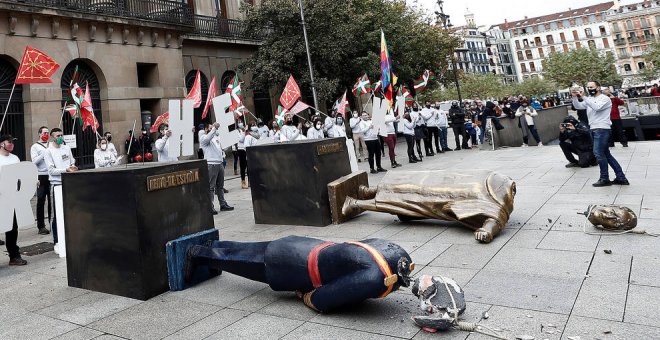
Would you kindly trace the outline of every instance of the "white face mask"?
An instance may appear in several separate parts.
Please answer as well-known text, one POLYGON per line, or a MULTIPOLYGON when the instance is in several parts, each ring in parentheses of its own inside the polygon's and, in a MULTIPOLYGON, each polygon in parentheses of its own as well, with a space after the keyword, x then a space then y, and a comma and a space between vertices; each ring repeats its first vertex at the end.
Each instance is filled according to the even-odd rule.
POLYGON ((107 144, 101 144, 100 149, 104 151, 107 150, 107 144))

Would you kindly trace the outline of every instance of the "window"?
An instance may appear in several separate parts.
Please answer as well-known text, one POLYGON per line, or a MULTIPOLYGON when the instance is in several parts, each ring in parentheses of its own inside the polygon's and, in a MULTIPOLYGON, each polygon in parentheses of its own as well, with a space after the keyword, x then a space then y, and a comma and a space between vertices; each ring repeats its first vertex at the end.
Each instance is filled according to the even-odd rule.
POLYGON ((645 67, 645 63, 643 62, 638 62, 637 65, 639 70, 643 70, 645 67))
POLYGON ((520 41, 519 40, 515 40, 515 43, 516 49, 521 49, 520 41))
POLYGON ((554 44, 554 40, 552 35, 548 35, 546 36, 547 44, 554 44))
POLYGON ((532 62, 530 64, 530 72, 535 72, 536 70, 535 64, 536 63, 532 62))
POLYGON ((608 38, 602 38, 602 40, 604 48, 608 48, 610 47, 609 44, 608 38))
MULTIPOLYGON (((615 32, 619 32, 621 31, 619 26, 618 23, 613 23, 612 26, 612 30, 615 32)), ((660 19, 660 16, 658 16, 659 17, 660 19)))
POLYGON ((540 58, 544 58, 544 53, 543 48, 538 48, 538 51, 540 58))
POLYGON ((576 25, 582 25, 583 23, 583 21, 581 17, 579 17, 575 19, 576 25))
POLYGON ((593 40, 588 40, 588 44, 589 48, 595 49, 596 47, 595 41, 593 40))
POLYGON ((523 40, 523 44, 525 47, 529 47, 529 43, 527 39, 525 39, 523 40))
POLYGON ((657 15, 656 14, 655 19, 656 26, 660 26, 660 15, 657 15))
POLYGON ((535 37, 534 40, 536 46, 541 46, 542 44, 541 38, 539 37, 535 37))
POLYGON ((578 42, 576 42, 576 47, 577 49, 581 48, 581 44, 578 40, 578 42))
POLYGON ((558 28, 557 26, 557 22, 552 22, 549 24, 549 28, 552 30, 554 30, 558 28))
POLYGON ((534 59, 532 53, 532 51, 530 50, 526 50, 525 53, 525 57, 529 60, 534 59))
POLYGON ((631 65, 629 64, 624 64, 624 71, 629 72, 632 70, 631 67, 631 65))
POLYGON ((588 21, 589 23, 593 23, 596 22, 596 18, 595 14, 591 14, 590 16, 589 14, 588 21))
POLYGON ((138 87, 155 87, 159 86, 158 68, 158 64, 152 63, 137 63, 137 73, 138 87))
POLYGON ((626 23, 626 29, 629 30, 633 30, 634 28, 632 20, 627 20, 626 23))
POLYGON ((587 38, 591 38, 592 36, 592 32, 591 28, 586 28, 585 30, 585 34, 587 38))
POLYGON ((564 28, 570 27, 570 23, 568 19, 564 19, 562 23, 564 28))
POLYGON ((599 26, 599 31, 601 36, 603 36, 607 34, 606 32, 606 28, 603 26, 599 26))
POLYGON ((543 24, 539 24, 538 27, 538 32, 544 32, 545 30, 545 26, 543 24))
POLYGON ((561 42, 566 42, 565 33, 563 32, 560 33, 560 38, 561 42))
POLYGON ((520 64, 522 72, 527 72, 527 68, 525 63, 522 63, 520 64))
POLYGON ((556 52, 555 46, 550 46, 550 53, 552 53, 556 52))
POLYGON ((562 22, 560 21, 555 22, 557 23, 558 28, 564 28, 564 26, 562 22))
POLYGON ((518 51, 517 54, 518 60, 524 60, 523 52, 522 51, 518 51))
POLYGON ((575 30, 572 31, 573 37, 574 40, 579 40, 578 32, 575 30))
POLYGON ((564 52, 568 52, 569 50, 568 44, 563 44, 562 47, 564 52))
POLYGON ((620 48, 616 51, 618 51, 618 55, 622 57, 626 57, 627 55, 627 49, 625 48, 620 48))

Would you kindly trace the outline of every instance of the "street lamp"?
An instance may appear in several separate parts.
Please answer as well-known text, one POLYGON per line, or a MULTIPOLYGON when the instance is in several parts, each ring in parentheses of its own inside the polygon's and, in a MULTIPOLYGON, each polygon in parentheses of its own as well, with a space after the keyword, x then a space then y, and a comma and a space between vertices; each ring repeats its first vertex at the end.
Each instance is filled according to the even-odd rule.
POLYGON ((306 50, 307 56, 310 75, 312 95, 313 95, 314 106, 317 111, 318 109, 317 95, 316 93, 313 69, 310 51, 307 34, 303 7, 302 0, 298 0, 299 5, 302 24, 303 31, 306 50))
MULTIPOLYGON (((447 30, 453 26, 450 21, 450 16, 444 13, 443 6, 444 0, 436 0, 440 10, 435 12, 437 18, 437 22, 441 22, 445 30, 447 30)), ((459 82, 457 74, 457 67, 455 57, 455 51, 452 51, 451 56, 451 61, 455 83, 455 84, 460 105, 462 108, 462 99, 459 82)))

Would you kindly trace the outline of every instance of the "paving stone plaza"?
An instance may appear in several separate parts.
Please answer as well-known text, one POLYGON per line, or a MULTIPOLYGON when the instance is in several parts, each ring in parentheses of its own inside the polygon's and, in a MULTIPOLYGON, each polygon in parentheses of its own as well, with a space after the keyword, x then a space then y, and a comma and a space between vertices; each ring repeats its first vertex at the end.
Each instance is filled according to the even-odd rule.
MULTIPOLYGON (((624 168, 631 185, 595 188, 590 185, 598 179, 598 168, 565 168, 565 160, 558 146, 501 149, 496 151, 463 150, 425 158, 423 163, 411 164, 390 171, 441 169, 458 172, 470 168, 492 169, 511 176, 518 183, 514 211, 506 229, 490 244, 478 244, 470 231, 436 222, 401 223, 395 216, 368 212, 347 223, 325 227, 255 225, 249 190, 241 190, 239 179, 227 179, 227 200, 237 209, 216 215, 215 222, 222 240, 263 241, 291 235, 301 235, 339 241, 372 238, 384 238, 398 243, 408 251, 417 265, 416 274, 443 275, 454 279, 464 288, 468 305, 462 319, 496 328, 509 339, 660 339, 660 238, 643 235, 595 236, 583 233, 584 213, 589 204, 619 203, 628 206, 639 215, 638 228, 660 233, 660 143, 638 142, 625 149, 619 145, 611 151, 624 168)), ((421 331, 409 318, 420 311, 417 301, 408 288, 400 290, 384 299, 368 301, 356 307, 329 314, 318 314, 307 307, 291 293, 274 292, 264 284, 250 281, 227 273, 185 291, 165 293, 146 302, 68 287, 65 261, 49 251, 41 255, 23 257, 30 263, 23 267, 0 266, 0 339, 404 339, 491 339, 487 336, 459 331, 432 334, 421 331)), ((20 230, 19 245, 24 246, 51 240, 50 236, 38 236, 35 227, 20 230)), ((376 184, 383 175, 370 175, 370 184, 376 184)), ((406 152, 401 144, 398 153, 406 152)), ((588 223, 587 230, 595 231, 588 223)))

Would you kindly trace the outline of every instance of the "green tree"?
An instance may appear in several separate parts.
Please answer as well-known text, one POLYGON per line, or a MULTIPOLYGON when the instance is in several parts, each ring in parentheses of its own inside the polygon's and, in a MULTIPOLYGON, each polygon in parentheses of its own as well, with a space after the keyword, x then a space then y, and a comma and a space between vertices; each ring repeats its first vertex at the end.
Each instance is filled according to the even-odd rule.
POLYGON ((472 99, 477 97, 481 98, 494 97, 499 97, 503 95, 504 91, 504 87, 501 76, 493 74, 468 74, 459 78, 460 88, 463 99, 472 99))
POLYGON ((547 94, 555 93, 557 90, 557 85, 551 81, 546 79, 534 78, 530 78, 518 84, 514 84, 507 88, 508 94, 515 95, 521 94, 529 97, 534 96, 539 96, 547 94))
POLYGON ((637 78, 643 82, 647 82, 652 81, 660 77, 660 42, 655 42, 650 45, 646 52, 642 56, 646 63, 646 67, 637 74, 637 78))
POLYGON ((546 60, 543 69, 544 73, 544 77, 556 83, 562 87, 569 87, 574 84, 585 85, 588 81, 596 80, 605 85, 621 85, 621 80, 616 71, 614 55, 610 52, 601 53, 597 49, 579 48, 566 52, 555 52, 550 54, 546 60))
MULTIPOLYGON (((357 78, 366 72, 373 83, 380 78, 380 29, 385 32, 394 71, 400 82, 412 89, 412 81, 420 77, 425 68, 437 73, 447 69, 447 57, 458 44, 458 40, 437 27, 430 24, 423 14, 407 6, 404 1, 378 0, 303 0, 307 30, 319 102, 332 101, 341 95, 345 89, 351 89, 357 78)), ((309 93, 310 79, 298 5, 296 0, 266 0, 257 8, 246 11, 246 23, 248 32, 260 32, 267 26, 265 38, 255 54, 238 68, 243 72, 254 74, 250 87, 265 89, 275 87, 279 90, 283 87, 289 74, 293 75, 303 91, 309 93)))

